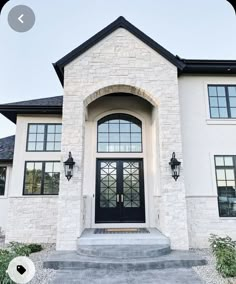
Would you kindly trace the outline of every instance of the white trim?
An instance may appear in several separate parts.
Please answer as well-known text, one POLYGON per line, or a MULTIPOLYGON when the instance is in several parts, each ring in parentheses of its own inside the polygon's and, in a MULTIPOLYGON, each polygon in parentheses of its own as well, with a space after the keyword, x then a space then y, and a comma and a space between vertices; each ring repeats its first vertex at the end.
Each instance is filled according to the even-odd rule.
POLYGON ((208 93, 208 85, 236 85, 236 83, 228 80, 228 78, 216 77, 215 77, 203 81, 204 87, 204 93, 205 111, 206 123, 209 125, 223 125, 236 124, 236 119, 225 119, 211 118, 210 115, 210 109, 208 93))
POLYGON ((215 195, 204 195, 206 196, 202 195, 195 195, 197 196, 190 195, 192 196, 187 196, 185 197, 190 199, 193 198, 216 198, 219 196, 215 195))
POLYGON ((4 195, 2 195, 1 194, 0 199, 8 199, 9 191, 11 176, 12 165, 6 164, 0 164, 0 167, 6 167, 6 177, 5 188, 4 195))
POLYGON ((9 199, 12 198, 17 199, 15 198, 19 199, 34 198, 58 198, 59 195, 23 195, 21 196, 12 196, 8 197, 9 199))
POLYGON ((215 119, 211 118, 213 119, 206 119, 206 123, 209 125, 236 125, 236 119, 215 119))
POLYGON ((141 228, 150 227, 146 224, 148 223, 101 223, 97 224, 93 224, 92 228, 102 228, 100 227, 105 228, 141 228))

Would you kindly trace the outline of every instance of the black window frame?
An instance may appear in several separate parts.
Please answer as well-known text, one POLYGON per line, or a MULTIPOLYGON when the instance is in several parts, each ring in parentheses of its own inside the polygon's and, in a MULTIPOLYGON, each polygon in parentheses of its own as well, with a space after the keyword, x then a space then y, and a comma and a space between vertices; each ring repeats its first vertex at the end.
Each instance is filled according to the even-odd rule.
MULTIPOLYGON (((62 126, 62 123, 28 123, 27 133, 26 148, 26 152, 61 152, 61 148, 60 150, 47 150, 47 142, 48 126, 54 125, 57 126, 62 126), (29 136, 31 133, 29 132, 31 124, 32 125, 44 125, 44 135, 43 146, 43 150, 30 150, 28 149, 28 145, 30 141, 29 140, 29 136)), ((60 134, 62 135, 62 130, 60 134)), ((55 144, 55 141, 54 142, 55 144)), ((60 142, 61 144, 61 141, 60 142)))
MULTIPOLYGON (((218 186, 217 169, 225 169, 223 170, 229 169, 233 169, 234 171, 234 176, 235 186, 236 184, 236 155, 214 155, 214 159, 215 173, 216 183, 217 191, 218 209, 218 213, 220 218, 236 218, 235 216, 222 216, 221 214, 220 203, 220 199, 218 186), (216 163, 216 158, 220 158, 218 157, 223 158, 221 157, 225 158, 229 157, 232 158, 233 164, 233 166, 217 166, 216 163)), ((226 181, 227 183, 227 180, 226 181)), ((227 185, 226 186, 227 188, 227 185)))
POLYGON ((0 198, 5 196, 6 194, 6 186, 7 172, 7 166, 0 166, 0 168, 6 169, 5 170, 5 180, 3 192, 3 195, 0 194, 0 198))
MULTIPOLYGON (((25 160, 24 173, 23 191, 23 196, 58 196, 59 194, 60 186, 60 182, 59 185, 58 193, 57 194, 49 193, 51 194, 46 194, 44 193, 44 189, 45 171, 45 164, 48 163, 61 163, 61 161, 57 160, 42 160, 44 161, 38 160, 27 160, 26 162, 25 160), (27 164, 28 163, 42 163, 42 169, 41 186, 41 190, 40 194, 37 194, 25 193, 26 178, 27 164)), ((59 177, 59 183, 60 181, 60 175, 59 177)), ((61 175, 61 172, 60 173, 61 175)))
MULTIPOLYGON (((125 113, 115 113, 106 116, 97 121, 97 153, 125 153, 123 154, 132 153, 143 153, 143 136, 142 121, 132 115, 125 113), (100 142, 99 141, 99 133, 103 133, 103 132, 99 132, 99 125, 108 121, 110 120, 126 120, 130 122, 139 126, 141 131, 140 130, 141 138, 141 142, 137 142, 137 144, 141 144, 141 148, 140 151, 99 151, 99 144, 103 143, 104 142, 100 142)), ((125 142, 112 142, 115 143, 119 144, 123 143, 127 143, 125 142)), ((116 133, 122 133, 119 127, 119 132, 115 132, 116 133)), ((108 133, 108 135, 109 137, 109 133, 113 133, 113 132, 104 132, 104 133, 108 133)), ((105 141, 104 144, 108 143, 109 145, 109 139, 108 142, 106 142, 105 141)), ((132 133, 132 131, 126 133, 132 133)), ((132 143, 133 142, 130 142, 130 146, 132 143)), ((133 132, 133 133, 137 133, 135 132, 133 132)))
MULTIPOLYGON (((236 115, 235 117, 232 117, 231 112, 231 108, 235 108, 236 110, 236 107, 231 107, 230 104, 230 99, 229 92, 228 88, 231 87, 235 87, 236 89, 236 85, 234 84, 208 84, 208 98, 209 110, 210 118, 213 119, 236 119, 236 115), (224 87, 225 89, 226 107, 228 116, 226 117, 212 117, 211 109, 214 108, 220 109, 220 106, 214 107, 211 106, 210 97, 211 99, 209 88, 211 87, 224 87)), ((218 99, 218 96, 217 97, 218 99)), ((236 96, 235 97, 236 99, 236 96)))

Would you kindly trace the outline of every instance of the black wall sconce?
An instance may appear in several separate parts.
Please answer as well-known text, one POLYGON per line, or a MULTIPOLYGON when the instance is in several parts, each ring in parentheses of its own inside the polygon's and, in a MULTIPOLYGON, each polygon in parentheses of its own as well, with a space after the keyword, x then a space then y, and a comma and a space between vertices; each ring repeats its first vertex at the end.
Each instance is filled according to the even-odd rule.
POLYGON ((71 152, 69 152, 69 156, 67 160, 64 163, 64 165, 65 175, 68 180, 68 181, 72 178, 73 174, 73 168, 75 163, 72 156, 71 152))
POLYGON ((176 159, 175 152, 173 152, 172 157, 169 163, 170 167, 171 165, 172 176, 175 180, 176 182, 177 180, 180 175, 180 170, 181 162, 180 162, 176 159))

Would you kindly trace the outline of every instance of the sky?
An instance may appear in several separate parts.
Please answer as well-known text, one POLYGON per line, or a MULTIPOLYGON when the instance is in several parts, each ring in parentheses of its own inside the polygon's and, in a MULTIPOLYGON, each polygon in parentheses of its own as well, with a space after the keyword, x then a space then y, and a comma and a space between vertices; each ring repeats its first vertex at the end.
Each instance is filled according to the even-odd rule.
MULTIPOLYGON (((21 1, 10 0, 4 7, 0 16, 0 104, 11 102, 63 95, 63 89, 53 68, 52 64, 119 17, 122 16, 175 55, 185 58, 198 59, 236 59, 236 15, 231 5, 225 0, 112 0, 27 0, 21 1), (15 6, 20 4, 29 6, 33 9, 36 16, 35 26, 29 31, 25 33, 18 33, 12 30, 8 24, 7 19, 9 11, 15 6)), ((15 125, 0 114, 0 138, 15 134, 15 125)))

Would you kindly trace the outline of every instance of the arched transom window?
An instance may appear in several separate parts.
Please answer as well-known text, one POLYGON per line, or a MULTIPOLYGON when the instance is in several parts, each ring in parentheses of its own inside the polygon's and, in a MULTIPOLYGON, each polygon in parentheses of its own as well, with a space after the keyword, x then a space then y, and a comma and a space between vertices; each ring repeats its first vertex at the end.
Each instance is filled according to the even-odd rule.
POLYGON ((97 148, 98 152, 133 152, 131 153, 138 152, 142 152, 142 124, 140 120, 130 115, 126 114, 113 114, 103 118, 98 121, 98 144, 97 148))

